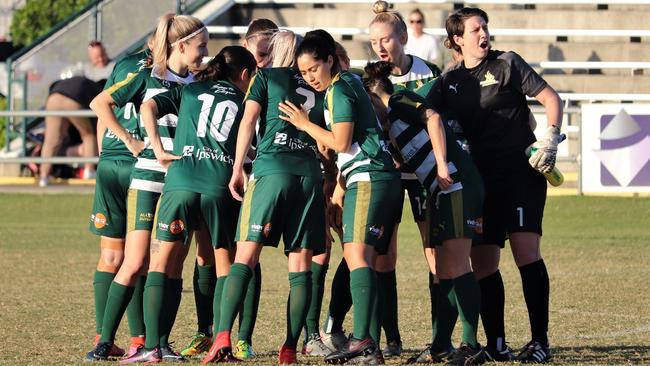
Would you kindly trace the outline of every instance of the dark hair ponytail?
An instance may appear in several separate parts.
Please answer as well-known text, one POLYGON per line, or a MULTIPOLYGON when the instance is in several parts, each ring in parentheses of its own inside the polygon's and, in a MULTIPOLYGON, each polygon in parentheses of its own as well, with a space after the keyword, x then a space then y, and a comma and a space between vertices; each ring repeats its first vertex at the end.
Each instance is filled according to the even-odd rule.
POLYGON ((211 60, 208 63, 205 69, 196 76, 196 80, 236 80, 241 72, 245 69, 252 73, 256 68, 256 62, 253 55, 245 48, 241 46, 226 46, 211 60))
POLYGON ((296 50, 296 61, 302 54, 309 54, 316 60, 324 61, 326 62, 331 55, 333 62, 331 73, 332 75, 336 73, 340 70, 339 62, 336 51, 336 43, 331 35, 323 29, 318 29, 306 33, 302 42, 296 50))
POLYGON ((385 61, 378 61, 380 62, 368 63, 364 69, 366 76, 364 79, 364 86, 369 93, 374 93, 383 92, 389 94, 393 94, 394 88, 389 78, 389 77, 394 66, 392 63, 385 61))

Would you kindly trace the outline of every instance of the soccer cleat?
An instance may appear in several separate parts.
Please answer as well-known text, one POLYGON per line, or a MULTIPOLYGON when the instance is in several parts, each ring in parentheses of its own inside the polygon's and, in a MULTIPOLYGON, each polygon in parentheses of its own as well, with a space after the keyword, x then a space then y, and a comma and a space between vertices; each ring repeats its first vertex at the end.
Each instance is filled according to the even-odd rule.
POLYGON ((145 338, 143 337, 131 337, 130 340, 130 345, 127 353, 125 357, 127 358, 132 356, 133 355, 137 352, 139 348, 144 347, 145 338))
POLYGON ((346 364, 353 364, 376 365, 380 365, 385 364, 384 356, 381 350, 377 349, 373 354, 367 355, 363 355, 355 357, 347 361, 346 364))
POLYGON ((162 357, 160 349, 156 347, 157 348, 151 349, 147 349, 141 346, 135 354, 130 357, 120 360, 118 364, 124 365, 122 364, 141 363, 157 363, 162 361, 162 357))
POLYGON ((407 364, 432 363, 439 363, 446 362, 456 350, 450 345, 448 349, 442 350, 436 350, 432 351, 431 344, 428 344, 426 348, 418 354, 412 357, 407 360, 407 364))
POLYGON ((337 331, 331 333, 327 333, 322 331, 320 334, 320 338, 324 345, 328 348, 332 350, 338 350, 342 349, 347 342, 348 338, 343 330, 337 331))
POLYGON ((235 344, 234 355, 235 357, 241 360, 248 360, 252 359, 255 355, 251 344, 244 340, 240 340, 235 344))
POLYGON ((485 353, 483 349, 478 343, 476 347, 473 347, 466 343, 461 343, 460 347, 454 352, 447 363, 445 363, 445 366, 461 366, 476 365, 483 364, 486 360, 485 353))
POLYGON ((522 350, 516 358, 516 360, 522 363, 546 363, 552 359, 552 355, 549 347, 543 345, 539 342, 535 341, 532 341, 522 348, 522 350))
POLYGON ((181 355, 187 357, 191 357, 208 351, 212 344, 212 338, 203 333, 199 331, 194 337, 188 346, 180 352, 181 355))
POLYGON ((233 356, 230 338, 230 331, 223 331, 218 333, 217 333, 210 349, 207 354, 203 359, 201 363, 204 365, 209 363, 226 362, 239 362, 242 361, 233 356))
POLYGON ((401 355, 402 351, 402 342, 399 340, 392 340, 387 342, 387 346, 384 348, 382 353, 385 358, 395 357, 399 357, 401 355))
MULTIPOLYGON (((111 342, 112 346, 108 355, 108 357, 121 357, 125 355, 125 351, 113 343, 111 342)), ((97 346, 99 343, 101 336, 100 334, 96 334, 94 341, 93 346, 97 346)))
POLYGON ((515 357, 510 348, 506 344, 503 349, 499 350, 495 347, 485 347, 484 350, 487 361, 494 362, 507 362, 514 361, 515 357))
POLYGON ((86 361, 101 361, 106 360, 111 356, 110 352, 113 347, 114 346, 112 342, 99 342, 91 351, 86 354, 86 361))
POLYGON ((161 346, 160 350, 162 357, 162 359, 166 362, 184 362, 186 361, 185 357, 181 355, 173 350, 170 344, 168 344, 164 346, 161 346))
POLYGON ((323 357, 329 355, 333 350, 327 347, 321 339, 319 333, 315 333, 310 335, 304 345, 301 353, 307 356, 318 356, 323 357))
POLYGON ((297 352, 295 348, 291 348, 285 345, 284 345, 280 348, 278 356, 278 362, 280 365, 284 365, 295 364, 297 361, 297 352))
POLYGON ((368 337, 364 339, 357 339, 353 337, 350 337, 347 343, 340 349, 331 353, 325 357, 325 362, 331 364, 342 364, 358 356, 366 356, 373 355, 377 349, 372 338, 368 337))

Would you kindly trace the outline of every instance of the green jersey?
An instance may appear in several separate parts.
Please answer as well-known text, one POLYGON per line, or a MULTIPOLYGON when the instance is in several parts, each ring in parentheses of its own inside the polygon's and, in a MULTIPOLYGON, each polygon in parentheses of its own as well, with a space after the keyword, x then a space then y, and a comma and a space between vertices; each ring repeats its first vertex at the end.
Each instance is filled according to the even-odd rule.
POLYGON ((400 176, 394 166, 386 145, 381 137, 381 129, 369 97, 364 88, 359 78, 348 72, 341 72, 334 77, 326 93, 325 108, 325 118, 328 129, 332 130, 332 124, 347 122, 353 123, 353 134, 350 148, 345 152, 339 153, 337 159, 337 165, 346 182, 347 187, 354 182, 363 181, 389 180, 400 176))
POLYGON ((232 173, 237 135, 243 111, 242 105, 244 93, 227 81, 203 81, 172 89, 153 97, 160 115, 173 114, 178 115, 178 123, 174 140, 174 154, 182 157, 182 159, 173 161, 168 170, 165 180, 164 192, 177 191, 186 191, 207 194, 216 194, 227 187, 232 173))
MULTIPOLYGON (((388 115, 390 124, 389 135, 396 143, 402 157, 413 168, 418 180, 432 193, 437 189, 437 173, 436 160, 423 116, 423 110, 429 107, 424 98, 412 92, 404 90, 392 95, 389 102, 389 110, 388 115)), ((449 173, 454 182, 444 193, 452 192, 463 188, 463 182, 477 177, 478 173, 469 155, 461 147, 461 142, 457 140, 454 133, 444 122, 448 167, 449 173)))
MULTIPOLYGON (((129 74, 138 72, 145 66, 147 57, 152 53, 148 49, 137 53, 126 56, 118 61, 115 66, 105 85, 104 90, 109 89, 117 82, 126 79, 129 74)), ((120 139, 107 128, 102 139, 102 147, 101 158, 108 160, 135 160, 135 159, 120 139)), ((136 139, 140 139, 138 125, 138 116, 134 104, 130 102, 123 106, 114 108, 114 113, 120 123, 125 129, 129 133, 136 139)))
POLYGON ((298 70, 291 68, 260 69, 251 82, 245 100, 251 100, 260 104, 262 108, 258 129, 257 155, 253 163, 253 173, 255 177, 273 174, 288 174, 315 177, 321 177, 320 167, 316 153, 317 149, 315 140, 306 133, 297 129, 292 125, 279 118, 280 112, 278 108, 279 103, 289 100, 296 105, 301 105, 309 111, 309 120, 324 127, 322 110, 323 94, 317 92, 304 81, 298 70))
MULTIPOLYGON (((194 76, 191 72, 186 76, 182 77, 168 70, 160 72, 155 68, 146 68, 136 74, 131 74, 123 80, 113 85, 108 91, 117 106, 124 106, 131 101, 138 112, 141 104, 156 95, 181 85, 188 84, 194 81, 194 76)), ((144 125, 140 122, 139 133, 147 146, 138 157, 132 175, 131 188, 153 192, 162 192, 166 170, 156 159, 152 147, 148 146, 149 142, 144 125)), ((171 113, 160 117, 157 121, 158 129, 165 151, 173 151, 173 142, 177 121, 177 116, 171 113)))

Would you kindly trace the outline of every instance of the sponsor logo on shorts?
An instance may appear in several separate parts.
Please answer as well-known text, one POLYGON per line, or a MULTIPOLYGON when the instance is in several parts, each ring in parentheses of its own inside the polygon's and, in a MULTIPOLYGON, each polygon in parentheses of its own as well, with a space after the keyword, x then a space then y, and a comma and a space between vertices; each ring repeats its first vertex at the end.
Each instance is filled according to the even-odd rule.
POLYGON ((158 230, 163 231, 169 231, 169 225, 165 223, 161 222, 158 222, 158 230))
POLYGON ((257 224, 251 224, 251 231, 259 233, 263 231, 264 229, 265 228, 261 225, 257 224))
POLYGON ((101 213, 97 213, 92 215, 91 216, 91 220, 93 221, 95 228, 100 229, 104 228, 107 224, 107 220, 105 215, 101 213))
POLYGON ((185 228, 184 222, 182 220, 178 219, 173 221, 169 224, 169 230, 172 234, 176 235, 182 233, 185 228))
POLYGON ((150 222, 152 222, 154 218, 154 214, 152 213, 140 213, 139 217, 139 221, 150 222))
POLYGON ((268 238, 271 232, 272 227, 271 223, 268 223, 264 225, 263 230, 262 232, 264 236, 268 238))
POLYGON ((384 233, 384 227, 382 224, 380 227, 374 226, 376 225, 371 225, 368 230, 370 234, 377 237, 377 239, 381 239, 384 233))
POLYGON ((482 217, 478 217, 480 218, 472 219, 468 219, 465 223, 477 233, 480 234, 484 233, 483 232, 483 221, 482 217))

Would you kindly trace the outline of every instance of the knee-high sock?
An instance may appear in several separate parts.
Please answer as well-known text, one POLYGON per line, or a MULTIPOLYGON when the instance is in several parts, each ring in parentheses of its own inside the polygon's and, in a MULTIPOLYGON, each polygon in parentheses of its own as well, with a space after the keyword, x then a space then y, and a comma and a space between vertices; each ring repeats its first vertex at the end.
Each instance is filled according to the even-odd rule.
POLYGON ((325 323, 324 330, 327 333, 338 332, 342 331, 342 327, 345 317, 345 316, 352 306, 352 298, 350 290, 350 272, 345 259, 342 259, 337 269, 334 277, 332 281, 331 294, 328 315, 325 323))
POLYGON ((160 336, 159 343, 161 347, 167 345, 169 342, 169 337, 174 325, 177 313, 180 305, 182 293, 182 279, 178 278, 167 278, 165 285, 164 302, 163 308, 161 313, 160 330, 160 336))
POLYGON ((496 272, 480 280, 479 284, 481 292, 481 318, 487 341, 487 346, 496 349, 501 349, 505 344, 504 307, 505 307, 505 293, 503 281, 499 269, 496 272))
POLYGON ((437 313, 438 299, 440 295, 440 285, 435 283, 434 278, 434 273, 429 272, 429 287, 431 310, 431 315, 432 343, 436 336, 436 323, 437 313))
POLYGON ((102 331, 103 319, 110 286, 116 274, 115 273, 107 272, 95 271, 93 278, 93 284, 95 305, 96 325, 96 333, 101 335, 102 331))
POLYGON ((522 280, 522 285, 525 299, 528 310, 532 337, 532 341, 537 341, 548 347, 548 320, 550 287, 548 273, 543 259, 518 268, 519 269, 522 280))
POLYGON ((114 341, 116 331, 130 301, 134 291, 134 287, 126 286, 120 284, 116 282, 112 282, 109 290, 105 308, 105 313, 103 317, 103 325, 101 335, 101 342, 110 342, 114 341))
POLYGON ((378 280, 378 289, 382 295, 383 301, 380 303, 383 305, 382 314, 382 326, 385 332, 387 342, 393 341, 397 341, 401 342, 401 338, 398 326, 398 307, 397 284, 395 270, 388 272, 377 272, 378 280))
POLYGON ((152 349, 159 346, 161 313, 163 308, 166 276, 163 272, 149 272, 145 286, 143 299, 144 309, 144 318, 146 331, 145 344, 145 348, 152 349))
POLYGON ((133 294, 126 310, 130 335, 132 337, 141 337, 145 335, 145 328, 143 310, 143 293, 147 277, 145 276, 138 276, 133 293, 133 294))
POLYGON ((440 279, 438 287, 439 291, 437 298, 435 329, 435 333, 432 345, 432 349, 440 351, 441 350, 446 350, 451 343, 451 337, 457 318, 456 300, 453 288, 453 283, 451 279, 440 279))
POLYGON ((240 263, 234 263, 231 267, 227 280, 225 282, 221 302, 219 325, 216 332, 231 331, 236 316, 238 312, 245 294, 248 282, 249 282, 253 271, 247 266, 240 263))
POLYGON ((249 281, 245 296, 239 314, 239 326, 238 339, 247 341, 250 344, 252 344, 252 337, 258 313, 261 290, 262 279, 261 268, 259 262, 254 269, 251 277, 249 281))
POLYGON ((383 323, 385 308, 383 305, 387 302, 386 295, 386 284, 381 281, 386 279, 381 277, 375 271, 375 293, 372 310, 371 321, 369 328, 369 334, 377 346, 380 346, 381 334, 383 323))
POLYGON ((325 284, 325 280, 328 268, 328 264, 321 265, 312 261, 311 266, 312 290, 310 304, 306 319, 306 325, 307 335, 315 334, 319 334, 319 320, 324 292, 325 284))
POLYGON ((214 265, 200 266, 196 261, 195 263, 193 281, 193 288, 197 317, 197 331, 207 335, 211 335, 211 325, 214 317, 213 314, 213 301, 216 281, 216 277, 214 265))
POLYGON ((290 291, 287 303, 286 318, 287 316, 287 328, 286 339, 284 345, 292 349, 295 349, 300 336, 301 331, 305 323, 307 312, 309 307, 312 290, 312 274, 310 270, 303 272, 289 272, 290 291))
POLYGON ((473 272, 469 272, 452 280, 457 302, 459 313, 463 327, 462 341, 467 343, 473 347, 477 346, 478 343, 476 338, 480 308, 480 288, 473 272))
POLYGON ((220 320, 220 314, 222 297, 225 283, 228 277, 229 276, 222 276, 216 278, 216 282, 213 301, 213 323, 216 331, 216 327, 218 327, 220 320))
POLYGON ((354 337, 358 339, 366 339, 369 335, 369 329, 372 315, 373 303, 375 299, 375 283, 373 270, 368 267, 363 267, 350 272, 350 288, 352 296, 354 316, 354 337))

